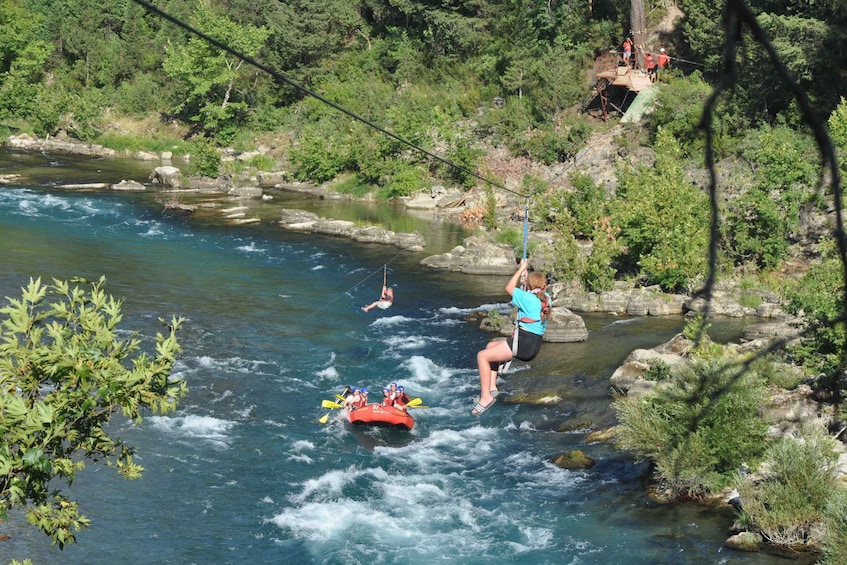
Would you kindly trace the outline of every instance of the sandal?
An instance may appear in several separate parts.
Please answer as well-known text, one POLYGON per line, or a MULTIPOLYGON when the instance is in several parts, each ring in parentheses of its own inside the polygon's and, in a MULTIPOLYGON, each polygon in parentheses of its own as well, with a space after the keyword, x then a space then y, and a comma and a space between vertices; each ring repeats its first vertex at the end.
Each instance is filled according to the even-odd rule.
MULTIPOLYGON (((492 389, 490 392, 491 396, 495 398, 500 394, 500 391, 496 389, 492 389)), ((479 403, 480 401, 480 396, 476 396, 473 400, 474 403, 479 403)))
POLYGON ((478 416, 484 412, 496 403, 496 398, 493 398, 491 402, 488 405, 484 406, 479 402, 476 403, 472 411, 472 414, 478 416))

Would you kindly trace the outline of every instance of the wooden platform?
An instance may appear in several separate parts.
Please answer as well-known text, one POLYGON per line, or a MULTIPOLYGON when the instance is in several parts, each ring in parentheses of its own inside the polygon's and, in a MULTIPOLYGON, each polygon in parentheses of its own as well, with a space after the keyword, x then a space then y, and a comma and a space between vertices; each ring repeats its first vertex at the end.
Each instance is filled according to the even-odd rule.
POLYGON ((649 88, 653 84, 650 80, 646 72, 625 67, 616 67, 615 70, 598 72, 596 76, 598 80, 602 79, 606 79, 609 85, 625 87, 634 92, 639 92, 644 89, 649 88))
POLYGON ((609 87, 614 86, 626 88, 628 92, 633 92, 637 96, 639 92, 650 89, 653 84, 646 71, 634 69, 621 64, 621 60, 618 54, 613 51, 595 59, 593 75, 596 81, 596 88, 601 104, 604 121, 607 117, 607 106, 611 105, 623 114, 623 109, 616 106, 609 101, 609 87))

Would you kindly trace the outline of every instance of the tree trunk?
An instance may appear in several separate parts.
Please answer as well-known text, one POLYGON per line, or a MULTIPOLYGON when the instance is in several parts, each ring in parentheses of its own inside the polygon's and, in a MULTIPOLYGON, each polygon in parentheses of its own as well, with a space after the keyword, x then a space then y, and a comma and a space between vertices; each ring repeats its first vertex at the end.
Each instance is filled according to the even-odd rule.
POLYGON ((634 51, 633 55, 635 58, 636 68, 645 69, 644 57, 645 51, 648 47, 646 44, 647 39, 646 20, 644 6, 644 0, 631 0, 631 11, 630 20, 634 46, 634 51))

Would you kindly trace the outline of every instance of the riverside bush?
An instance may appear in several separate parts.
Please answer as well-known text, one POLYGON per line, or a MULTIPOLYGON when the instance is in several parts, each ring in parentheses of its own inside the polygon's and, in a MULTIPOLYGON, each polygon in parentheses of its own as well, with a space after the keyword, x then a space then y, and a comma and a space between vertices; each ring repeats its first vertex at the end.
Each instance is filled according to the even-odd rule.
POLYGON ((639 396, 622 396, 615 399, 613 405, 620 423, 618 437, 620 446, 633 452, 636 457, 652 461, 655 465, 655 478, 677 498, 698 498, 718 490, 731 482, 739 465, 745 461, 756 460, 764 451, 767 426, 760 413, 765 391, 763 379, 755 372, 740 369, 734 359, 723 356, 696 361, 682 368, 674 368, 671 379, 658 383, 652 393, 639 396))
POLYGON ((221 164, 221 154, 213 142, 205 138, 201 138, 191 144, 193 149, 190 164, 190 171, 192 175, 197 175, 215 178, 219 175, 221 164))
POLYGON ((832 493, 825 512, 826 530, 824 538, 823 549, 825 557, 821 565, 839 565, 847 562, 847 491, 840 489, 832 493))
POLYGON ((847 328, 840 318, 842 314, 843 272, 832 241, 822 244, 823 260, 804 274, 798 284, 787 292, 786 310, 793 315, 803 314, 803 333, 799 342, 790 344, 789 351, 795 361, 802 365, 807 374, 819 374, 815 385, 823 395, 837 400, 844 397, 842 374, 845 366, 844 352, 847 341, 847 328))
POLYGON ((822 429, 809 427, 801 430, 800 437, 779 439, 769 446, 765 454, 766 465, 763 479, 752 480, 749 476, 742 478, 736 487, 742 501, 741 521, 749 529, 759 531, 768 542, 782 546, 794 546, 805 542, 820 543, 817 533, 822 529, 827 510, 835 500, 834 496, 838 491, 837 454, 834 441, 826 435, 822 429))

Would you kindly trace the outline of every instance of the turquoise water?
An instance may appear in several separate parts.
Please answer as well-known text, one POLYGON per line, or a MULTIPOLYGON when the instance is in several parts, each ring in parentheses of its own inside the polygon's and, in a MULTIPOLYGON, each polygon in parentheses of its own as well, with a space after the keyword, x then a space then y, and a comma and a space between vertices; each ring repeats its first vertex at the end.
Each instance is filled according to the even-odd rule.
POLYGON ((244 227, 218 227, 167 214, 147 194, 63 191, 53 187, 60 182, 116 182, 126 177, 144 181, 150 165, 0 152, 0 173, 28 171, 25 181, 0 187, 0 294, 15 297, 30 277, 106 276, 110 292, 125 299, 124 326, 150 339, 159 329, 157 318, 186 317, 177 372, 189 382, 190 394, 174 415, 147 418, 138 427, 117 417, 113 427, 138 453, 136 460, 147 469, 141 481, 124 481, 107 468, 89 465, 70 490, 93 525, 78 535, 78 543, 60 551, 14 512, 0 530, 12 539, 0 543, 0 560, 32 558, 35 563, 103 564, 334 563, 582 563, 774 563, 774 557, 738 554, 721 547, 733 516, 688 506, 657 506, 643 496, 642 478, 647 468, 606 445, 585 442, 587 429, 610 423, 608 376, 633 347, 652 347, 680 330, 681 320, 586 317, 591 336, 585 344, 547 344, 531 368, 522 368, 501 387, 506 390, 554 390, 564 398, 560 405, 543 408, 500 403, 478 418, 469 414, 476 391, 475 353, 487 340, 465 316, 503 306, 502 282, 424 270, 417 255, 387 247, 287 233, 270 222, 244 227), (327 412, 319 406, 349 383, 379 389, 396 380, 429 407, 416 410, 414 431, 352 429, 332 415, 326 426, 317 422, 327 412), (589 471, 565 471, 548 463, 550 456, 579 448, 598 461, 589 471), (398 301, 390 310, 364 313, 359 308, 378 297, 385 264, 398 301))

